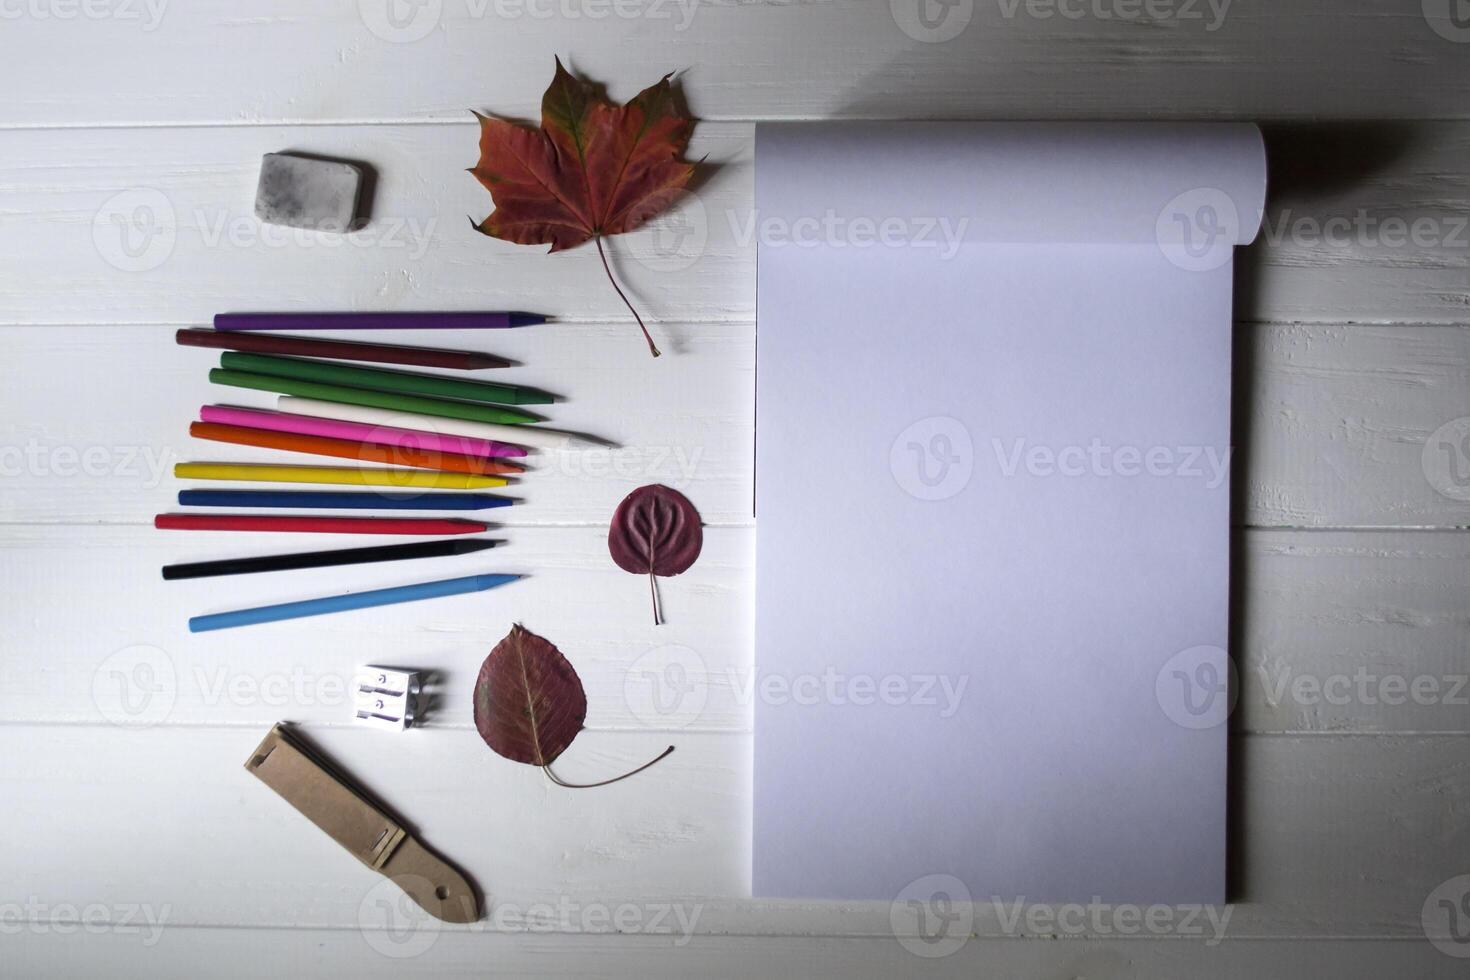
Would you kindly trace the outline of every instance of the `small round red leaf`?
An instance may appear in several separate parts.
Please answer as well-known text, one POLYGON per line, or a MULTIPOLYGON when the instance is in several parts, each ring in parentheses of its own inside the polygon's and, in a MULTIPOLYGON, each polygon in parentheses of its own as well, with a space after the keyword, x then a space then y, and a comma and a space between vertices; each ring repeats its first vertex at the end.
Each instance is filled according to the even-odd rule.
POLYGON ((702 546, 702 528, 699 515, 689 500, 677 491, 662 485, 650 485, 635 490, 624 499, 615 512, 609 532, 608 544, 613 559, 619 567, 631 573, 673 576, 686 571, 699 556, 702 546))

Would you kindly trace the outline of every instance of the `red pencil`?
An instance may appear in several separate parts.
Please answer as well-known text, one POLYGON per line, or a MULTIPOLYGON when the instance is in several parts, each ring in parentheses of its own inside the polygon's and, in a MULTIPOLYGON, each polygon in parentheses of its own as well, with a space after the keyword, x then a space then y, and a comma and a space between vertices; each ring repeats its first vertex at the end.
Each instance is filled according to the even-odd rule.
POLYGON ((450 535, 482 532, 488 530, 488 524, 460 519, 413 519, 212 514, 160 514, 155 517, 154 526, 159 529, 323 533, 429 535, 450 535))
POLYGON ((401 345, 309 338, 259 333, 228 332, 184 329, 176 332, 176 341, 179 345, 286 355, 292 355, 466 370, 506 367, 512 362, 494 356, 470 351, 426 348, 401 345))

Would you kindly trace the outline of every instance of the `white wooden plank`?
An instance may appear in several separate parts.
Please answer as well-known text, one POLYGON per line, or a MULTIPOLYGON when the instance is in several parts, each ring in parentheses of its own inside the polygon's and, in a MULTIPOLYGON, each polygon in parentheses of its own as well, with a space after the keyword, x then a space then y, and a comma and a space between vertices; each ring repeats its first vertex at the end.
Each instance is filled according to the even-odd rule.
POLYGON ((1239 537, 1234 577, 1239 613, 1235 622, 1234 648, 1240 692, 1234 721, 1238 729, 1254 732, 1470 732, 1470 664, 1464 655, 1470 644, 1470 535, 1463 532, 1312 532, 1260 530, 1239 537))
MULTIPOLYGON (((496 758, 471 731, 426 730, 399 736, 356 729, 311 729, 314 742, 414 823, 425 840, 458 862, 486 891, 499 914, 465 930, 613 931, 582 916, 587 906, 632 904, 641 923, 679 913, 698 935, 891 936, 890 902, 844 903, 747 899, 750 739, 743 735, 687 735, 670 757, 635 778, 595 791, 560 790, 535 769, 496 758)), ((241 768, 264 731, 257 728, 177 730, 9 725, 0 730, 0 778, 11 791, 0 822, 9 839, 27 842, 9 856, 4 893, 42 919, 60 903, 132 903, 168 913, 173 924, 353 928, 376 907, 375 877, 310 826, 241 768)), ((1435 887, 1462 870, 1445 859, 1470 843, 1470 767, 1462 737, 1263 737, 1236 740, 1235 906, 1217 930, 1226 937, 1422 937, 1420 909, 1435 887)), ((650 758, 665 745, 661 734, 586 732, 558 766, 569 780, 606 775, 650 758)), ((975 936, 1054 934, 1057 924, 1035 916, 1012 919, 1019 896, 991 896, 971 882, 975 936)), ((1217 929, 1179 915, 1171 931, 1217 929)), ((910 935, 918 920, 899 911, 898 932, 910 935)))
POLYGON ((196 978, 204 963, 213 977, 333 975, 397 980, 410 970, 416 975, 481 978, 487 975, 546 977, 740 980, 777 977, 884 980, 902 975, 942 978, 1005 977, 1083 977, 1093 980, 1172 980, 1187 976, 1207 976, 1224 980, 1254 980, 1276 976, 1329 976, 1343 980, 1378 980, 1386 976, 1411 976, 1431 980, 1463 977, 1463 964, 1421 940, 1229 940, 1220 944, 1082 939, 1039 941, 972 939, 946 957, 920 959, 893 938, 811 938, 700 936, 683 943, 681 937, 441 933, 421 952, 396 957, 417 947, 388 945, 384 954, 352 930, 276 930, 167 927, 157 934, 118 927, 63 933, 48 924, 17 928, 6 943, 8 960, 18 972, 31 976, 91 978, 103 967, 113 978, 196 978))
POLYGON ((1470 455, 1442 427, 1470 415, 1470 330, 1463 328, 1411 328, 1301 325, 1257 328, 1237 348, 1235 395, 1238 422, 1233 437, 1247 465, 1234 471, 1237 491, 1243 491, 1245 522, 1273 526, 1465 526, 1470 523, 1470 488, 1456 485, 1440 454, 1447 442, 1461 472, 1470 472, 1470 455), (1426 451, 1435 465, 1426 466, 1426 451))
POLYGON ((1460 124, 1373 124, 1266 126, 1268 164, 1268 207, 1256 242, 1237 256, 1236 319, 1296 322, 1466 322, 1470 296, 1470 173, 1463 163, 1470 150, 1470 128, 1460 124))
MULTIPOLYGON (((430 726, 470 730, 470 688, 481 660, 515 620, 552 638, 577 667, 589 697, 591 730, 748 733, 761 678, 753 676, 750 630, 753 536, 749 529, 710 529, 700 561, 688 574, 659 583, 669 622, 652 628, 645 588, 606 559, 601 528, 515 529, 502 552, 428 562, 165 583, 156 568, 169 561, 319 546, 300 535, 248 546, 136 527, 10 529, 0 538, 0 590, 28 596, 28 616, 14 618, 0 643, 0 723, 93 723, 266 726, 282 717, 322 725, 349 725, 348 685, 359 664, 374 663, 437 670, 430 726), (187 634, 185 620, 190 614, 479 571, 526 571, 531 577, 490 594, 202 635, 187 634), (102 568, 90 596, 76 595, 77 569, 102 568)), ((1470 535, 1462 532, 1314 532, 1265 530, 1245 532, 1238 542, 1235 654, 1239 668, 1234 725, 1239 731, 1301 733, 1470 733, 1470 695, 1464 651, 1470 643, 1470 535)), ((953 684, 984 684, 983 672, 953 684)))
MULTIPOLYGON (((459 331, 430 343, 490 350, 521 362, 521 366, 471 375, 547 388, 566 400, 543 407, 548 424, 608 439, 615 445, 540 454, 526 459, 527 472, 502 491, 518 504, 476 513, 492 523, 514 526, 576 522, 605 524, 624 495, 642 484, 663 483, 685 491, 711 525, 751 522, 753 434, 753 328, 748 324, 708 323, 671 328, 682 338, 664 358, 652 359, 633 328, 625 324, 550 324, 513 331, 459 331)), ((219 352, 176 346, 170 328, 0 327, 7 355, 0 367, 0 472, 9 491, 0 500, 0 521, 151 521, 153 514, 177 510, 178 489, 228 485, 174 479, 172 465, 184 461, 334 463, 334 459, 192 439, 187 431, 204 403, 274 408, 273 394, 208 383, 208 370, 219 365, 219 352)), ((381 339, 424 343, 403 332, 381 339)))
MULTIPOLYGON (((0 262, 8 272, 0 286, 0 323, 206 323, 218 311, 271 309, 514 309, 589 320, 630 319, 591 246, 549 256, 543 247, 519 246, 481 236, 470 224, 491 211, 490 195, 464 170, 477 160, 478 130, 466 111, 463 123, 431 126, 288 127, 48 130, 5 133, 0 176, 0 212, 8 232, 0 241, 0 262), (345 236, 262 225, 253 215, 253 204, 261 154, 287 149, 360 161, 377 172, 370 219, 363 229, 345 236)), ((744 249, 733 246, 729 221, 706 218, 748 208, 751 198, 750 127, 698 127, 690 152, 710 163, 697 199, 661 222, 609 241, 610 261, 629 295, 648 321, 677 323, 753 317, 753 239, 744 249), (679 237, 686 217, 692 232, 679 237)), ((659 331, 659 340, 677 354, 682 334, 659 331)), ((630 347, 642 345, 635 326, 628 326, 630 347)))
MULTIPOLYGON (((1464 526, 1470 523, 1470 500, 1441 492, 1423 465, 1426 440, 1449 421, 1470 416, 1470 328, 1429 326, 1241 325, 1235 366, 1237 415, 1235 474, 1242 523, 1269 526, 1464 526)), ((482 338, 458 336, 442 341, 495 349, 524 363, 484 375, 553 388, 569 398, 546 411, 552 423, 612 438, 620 448, 547 455, 514 491, 524 504, 488 516, 509 526, 606 522, 621 497, 637 486, 658 481, 686 490, 709 524, 747 524, 751 520, 754 332, 749 324, 706 323, 673 328, 686 337, 679 352, 654 362, 624 324, 555 324, 482 338)), ((202 403, 271 405, 270 395, 207 384, 207 368, 219 362, 211 352, 175 347, 167 328, 57 327, 0 327, 0 343, 12 355, 0 362, 0 418, 0 469, 11 492, 0 498, 0 521, 136 522, 173 508, 181 483, 167 474, 177 460, 285 460, 285 454, 189 440, 186 427, 202 403)))
POLYGON ((1415 4, 1361 0, 1348 11, 1332 0, 1295 0, 1289 3, 967 3, 922 12, 910 4, 855 0, 744 3, 655 0, 609 3, 592 0, 447 0, 392 6, 385 0, 344 3, 259 0, 245 12, 223 3, 105 2, 78 5, 36 2, 6 8, 11 93, 0 121, 27 125, 210 122, 311 122, 442 118, 487 103, 506 113, 533 113, 557 51, 623 98, 669 70, 686 69, 694 107, 710 118, 869 117, 1137 116, 1141 115, 1327 118, 1464 117, 1470 79, 1448 10, 1431 24, 1415 4))
POLYGON ((690 572, 658 582, 668 623, 654 627, 646 579, 620 571, 608 556, 604 528, 511 529, 501 549, 455 558, 167 582, 157 572, 164 562, 351 546, 315 535, 273 535, 280 541, 230 541, 231 535, 177 534, 136 527, 9 528, 0 535, 0 587, 27 596, 26 611, 0 639, 0 720, 262 726, 281 718, 348 725, 352 714, 347 686, 359 664, 399 665, 436 672, 429 723, 466 729, 472 726, 470 695, 479 664, 516 621, 550 638, 575 664, 589 693, 589 727, 606 730, 684 727, 694 703, 662 724, 645 671, 670 657, 692 659, 719 685, 706 723, 718 729, 749 731, 749 705, 737 702, 733 680, 749 670, 753 535, 746 529, 708 529, 700 560, 690 572), (526 573, 527 578, 485 593, 326 617, 201 634, 186 632, 189 615, 482 572, 526 573), (83 586, 80 573, 97 569, 83 586))
MULTIPOLYGON (((533 308, 582 321, 630 320, 590 247, 548 257, 540 249, 495 242, 474 232, 465 218, 489 211, 489 196, 462 170, 475 159, 476 132, 468 121, 441 125, 62 130, 7 132, 0 167, 0 209, 9 233, 0 240, 0 261, 10 273, 0 285, 0 323, 206 323, 215 312, 246 308, 533 308), (259 226, 251 210, 260 154, 286 148, 360 159, 378 170, 373 222, 345 239, 259 226)), ((1271 130, 1272 196, 1262 236, 1239 257, 1237 316, 1242 321, 1464 323, 1470 298, 1470 180, 1463 163, 1470 148, 1470 125, 1426 124, 1327 131, 1312 127, 1271 130)), ((694 324, 723 319, 754 319, 756 215, 752 213, 752 127, 707 122, 697 127, 692 153, 708 157, 708 177, 682 205, 654 225, 611 241, 612 262, 647 320, 664 322, 659 341, 676 352, 694 324)))

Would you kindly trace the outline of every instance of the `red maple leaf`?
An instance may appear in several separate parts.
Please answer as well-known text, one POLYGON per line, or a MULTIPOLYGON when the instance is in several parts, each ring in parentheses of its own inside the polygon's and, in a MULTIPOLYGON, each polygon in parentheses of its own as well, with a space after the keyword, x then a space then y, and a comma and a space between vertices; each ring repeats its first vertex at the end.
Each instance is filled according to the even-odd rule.
POLYGON ((613 278, 602 245, 602 237, 631 231, 672 204, 693 174, 694 164, 681 158, 694 123, 677 107, 668 74, 621 107, 605 99, 595 87, 571 75, 557 58, 555 75, 542 99, 542 127, 534 129, 475 113, 480 123, 480 160, 470 171, 491 194, 496 209, 476 227, 482 234, 520 244, 548 244, 554 253, 594 239, 610 282, 638 321, 654 357, 660 354, 636 310, 613 278))

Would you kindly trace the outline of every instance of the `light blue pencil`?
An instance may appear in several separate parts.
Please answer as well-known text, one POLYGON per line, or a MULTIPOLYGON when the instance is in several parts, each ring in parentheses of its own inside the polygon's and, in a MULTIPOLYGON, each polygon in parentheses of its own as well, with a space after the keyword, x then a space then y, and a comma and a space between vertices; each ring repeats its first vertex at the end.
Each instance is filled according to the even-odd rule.
POLYGON ((191 632, 202 632, 420 600, 424 599, 483 591, 514 581, 523 576, 506 574, 482 574, 409 585, 192 617, 188 624, 191 632))

